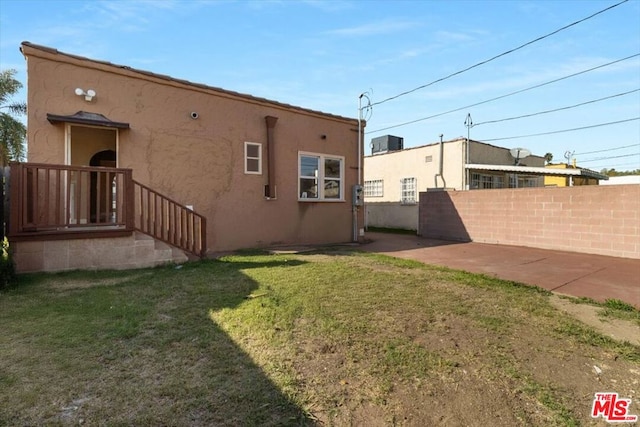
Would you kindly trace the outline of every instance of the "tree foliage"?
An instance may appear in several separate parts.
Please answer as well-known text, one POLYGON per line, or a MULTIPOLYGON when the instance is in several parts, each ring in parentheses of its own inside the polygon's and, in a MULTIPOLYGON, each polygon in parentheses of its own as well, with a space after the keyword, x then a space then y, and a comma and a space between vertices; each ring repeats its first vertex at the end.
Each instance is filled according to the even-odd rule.
POLYGON ((24 156, 26 132, 26 128, 24 124, 14 117, 26 113, 27 108, 25 102, 11 102, 11 98, 22 88, 22 84, 14 78, 16 70, 11 69, 0 71, 0 163, 5 164, 11 160, 21 160, 24 156))
POLYGON ((612 176, 619 176, 636 175, 640 175, 640 169, 637 169, 629 171, 618 171, 614 168, 608 169, 605 168, 600 171, 603 175, 612 176))

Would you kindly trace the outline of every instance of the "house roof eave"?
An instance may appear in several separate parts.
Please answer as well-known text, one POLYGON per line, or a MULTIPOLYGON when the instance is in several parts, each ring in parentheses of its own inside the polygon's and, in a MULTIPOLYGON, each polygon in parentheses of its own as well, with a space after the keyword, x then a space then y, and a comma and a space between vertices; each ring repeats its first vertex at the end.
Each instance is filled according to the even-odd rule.
POLYGON ((72 115, 59 115, 47 113, 47 119, 51 124, 64 123, 70 123, 88 125, 121 129, 129 129, 130 127, 129 123, 117 122, 111 120, 101 114, 82 111, 79 111, 72 115))
MULTIPOLYGON (((129 66, 116 64, 106 61, 97 60, 77 55, 66 53, 53 48, 32 43, 24 40, 21 44, 21 52, 26 57, 30 54, 36 56, 43 56, 50 55, 69 58, 66 61, 78 61, 87 64, 91 64, 92 67, 107 67, 113 70, 119 70, 120 73, 133 73, 141 78, 150 79, 155 79, 171 84, 190 88, 194 90, 199 90, 218 93, 221 96, 231 97, 243 99, 250 102, 267 104, 282 109, 298 111, 310 115, 321 116, 325 118, 357 124, 358 120, 354 118, 350 118, 320 111, 297 106, 251 95, 181 79, 175 78, 170 76, 133 68, 129 66)), ((363 128, 367 123, 362 121, 363 128)))
POLYGON ((532 175, 555 176, 580 176, 602 180, 608 180, 608 176, 599 173, 588 169, 579 168, 575 169, 558 169, 542 167, 534 167, 510 165, 473 164, 467 164, 464 169, 475 170, 482 170, 502 172, 519 173, 532 175))

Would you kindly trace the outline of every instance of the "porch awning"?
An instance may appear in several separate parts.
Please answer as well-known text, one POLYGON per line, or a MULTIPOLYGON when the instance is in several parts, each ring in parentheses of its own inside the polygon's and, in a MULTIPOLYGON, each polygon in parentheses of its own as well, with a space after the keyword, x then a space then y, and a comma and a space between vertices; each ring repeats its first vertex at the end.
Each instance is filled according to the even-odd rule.
POLYGON ((467 164, 464 168, 471 170, 479 170, 494 171, 533 175, 556 176, 579 176, 598 179, 599 180, 609 180, 608 176, 589 169, 579 168, 558 169, 541 167, 533 167, 509 165, 498 165, 476 164, 467 164))
POLYGON ((49 122, 53 124, 62 123, 71 123, 105 127, 112 128, 126 129, 130 128, 129 123, 117 122, 111 120, 101 114, 82 111, 79 111, 72 115, 58 115, 47 113, 47 118, 49 122))

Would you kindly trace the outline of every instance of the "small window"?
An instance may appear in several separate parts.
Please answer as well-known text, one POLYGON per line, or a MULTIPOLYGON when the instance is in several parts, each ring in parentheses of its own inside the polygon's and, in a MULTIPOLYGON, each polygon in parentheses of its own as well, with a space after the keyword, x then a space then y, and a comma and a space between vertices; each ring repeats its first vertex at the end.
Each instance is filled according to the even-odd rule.
POLYGON ((369 180, 364 182, 364 197, 383 197, 383 182, 382 178, 377 180, 369 180))
POLYGON ((259 143, 245 142, 245 174, 262 174, 262 144, 259 143))
POLYGON ((319 154, 303 153, 299 153, 299 190, 298 194, 299 200, 312 201, 343 201, 343 192, 344 158, 319 154))
POLYGON ((416 204, 416 190, 417 188, 415 176, 410 178, 403 178, 401 182, 401 204, 416 204))

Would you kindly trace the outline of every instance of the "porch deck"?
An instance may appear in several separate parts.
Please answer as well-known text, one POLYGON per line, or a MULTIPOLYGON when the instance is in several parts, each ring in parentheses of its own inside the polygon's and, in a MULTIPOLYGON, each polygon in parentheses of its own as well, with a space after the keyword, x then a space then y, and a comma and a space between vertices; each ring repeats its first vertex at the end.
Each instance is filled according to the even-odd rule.
POLYGON ((9 198, 8 239, 13 242, 82 239, 115 238, 129 236, 138 231, 167 244, 200 257, 206 253, 206 218, 187 207, 134 180, 131 169, 27 163, 11 163, 8 178, 9 198))

